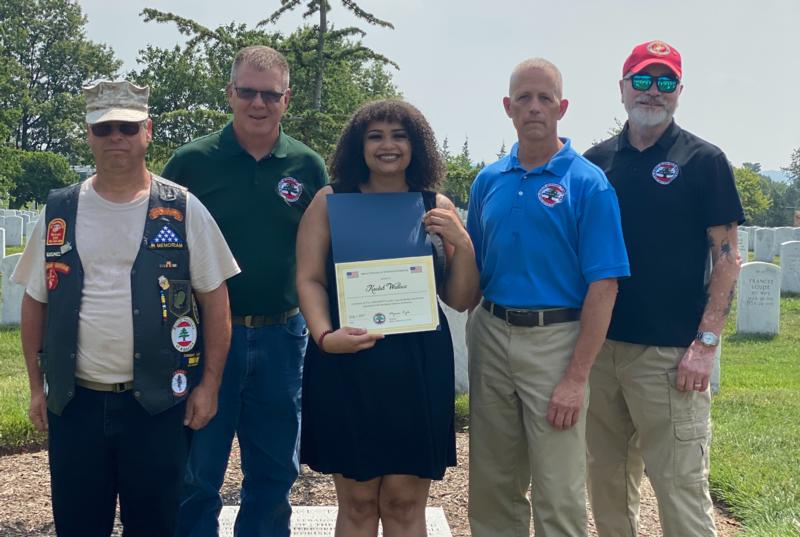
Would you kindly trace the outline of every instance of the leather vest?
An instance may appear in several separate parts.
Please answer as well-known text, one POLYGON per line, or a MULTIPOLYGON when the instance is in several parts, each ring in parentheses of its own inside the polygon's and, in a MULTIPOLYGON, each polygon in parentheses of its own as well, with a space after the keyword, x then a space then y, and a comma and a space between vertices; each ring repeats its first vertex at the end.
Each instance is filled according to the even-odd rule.
MULTIPOLYGON (((186 238, 186 218, 187 192, 185 188, 153 175, 142 241, 130 272, 133 327, 133 395, 149 414, 157 414, 184 400, 202 376, 202 341, 198 310, 190 284, 189 253, 186 238)), ((44 373, 48 409, 59 416, 74 395, 79 314, 83 289, 83 270, 76 240, 76 221, 80 183, 49 192, 46 209, 45 261, 48 300, 43 350, 40 354, 40 365, 44 373)), ((102 226, 102 221, 92 224, 102 226)))

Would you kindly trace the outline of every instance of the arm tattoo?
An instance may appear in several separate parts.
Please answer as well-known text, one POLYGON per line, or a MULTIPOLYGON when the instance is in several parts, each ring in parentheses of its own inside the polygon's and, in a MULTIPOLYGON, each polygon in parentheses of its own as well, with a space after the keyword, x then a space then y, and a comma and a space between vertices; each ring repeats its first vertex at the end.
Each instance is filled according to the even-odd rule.
POLYGON ((735 289, 736 288, 732 287, 729 294, 727 304, 724 310, 724 316, 727 317, 730 312, 732 307, 732 303, 735 295, 735 289))

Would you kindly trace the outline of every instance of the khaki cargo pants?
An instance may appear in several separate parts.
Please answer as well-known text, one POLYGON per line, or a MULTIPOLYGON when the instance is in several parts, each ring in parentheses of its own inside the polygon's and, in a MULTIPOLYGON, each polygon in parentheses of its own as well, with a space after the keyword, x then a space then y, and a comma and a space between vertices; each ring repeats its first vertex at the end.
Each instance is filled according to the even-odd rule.
POLYGON ((656 494, 664 537, 703 537, 716 535, 708 485, 710 430, 710 392, 678 392, 675 387, 676 370, 686 348, 646 346, 607 340, 596 360, 590 378, 590 400, 587 423, 589 493, 599 537, 637 537, 639 505, 639 486, 644 468, 656 494))
POLYGON ((470 463, 469 516, 472 537, 528 537, 530 533, 531 505, 526 493, 531 486, 535 533, 537 537, 578 537, 586 535, 585 449, 585 421, 588 393, 577 425, 565 431, 555 429, 547 422, 547 410, 552 391, 561 379, 570 361, 579 330, 579 322, 569 322, 529 328, 512 326, 478 306, 471 314, 467 329, 470 389, 470 463))

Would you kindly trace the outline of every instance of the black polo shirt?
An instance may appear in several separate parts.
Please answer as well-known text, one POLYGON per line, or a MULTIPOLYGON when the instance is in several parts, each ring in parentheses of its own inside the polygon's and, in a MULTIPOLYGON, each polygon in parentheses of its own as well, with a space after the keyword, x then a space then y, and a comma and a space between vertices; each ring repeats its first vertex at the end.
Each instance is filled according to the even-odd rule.
POLYGON ((724 153, 717 147, 682 129, 674 121, 654 145, 640 152, 628 142, 628 124, 620 134, 589 149, 584 156, 603 170, 615 189, 619 200, 623 232, 631 268, 631 277, 621 281, 608 335, 610 339, 646 345, 685 347, 695 338, 707 299, 704 276, 709 251, 707 233, 709 227, 745 221, 731 167, 724 153))
POLYGON ((270 315, 288 310, 298 305, 295 283, 295 246, 297 227, 302 216, 317 191, 327 183, 327 173, 322 158, 304 144, 281 131, 271 153, 258 161, 243 149, 235 137, 232 124, 228 123, 222 130, 197 139, 179 148, 167 164, 162 175, 188 188, 206 207, 215 219, 242 271, 228 281, 232 315, 270 315))

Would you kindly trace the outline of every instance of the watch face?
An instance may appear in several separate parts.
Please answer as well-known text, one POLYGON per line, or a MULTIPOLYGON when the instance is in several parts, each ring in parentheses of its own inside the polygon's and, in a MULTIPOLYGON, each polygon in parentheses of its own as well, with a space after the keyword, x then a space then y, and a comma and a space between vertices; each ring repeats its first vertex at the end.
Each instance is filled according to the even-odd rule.
POLYGON ((710 332, 705 332, 701 334, 700 340, 703 344, 711 346, 711 345, 715 345, 718 343, 718 339, 716 335, 710 332))

